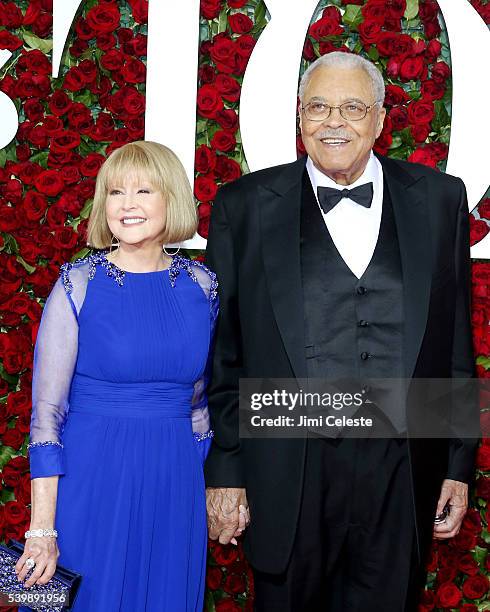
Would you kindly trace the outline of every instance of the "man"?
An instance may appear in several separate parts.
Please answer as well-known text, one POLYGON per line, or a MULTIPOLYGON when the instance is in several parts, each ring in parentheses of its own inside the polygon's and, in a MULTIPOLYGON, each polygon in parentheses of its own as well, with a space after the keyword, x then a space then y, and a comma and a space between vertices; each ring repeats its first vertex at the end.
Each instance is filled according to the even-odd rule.
MULTIPOLYGON (((213 208, 206 262, 218 275, 221 309, 208 405, 216 438, 205 466, 210 537, 226 544, 245 531, 244 549, 254 571, 257 612, 415 611, 418 590, 423 580, 423 568, 432 537, 447 539, 458 533, 467 507, 468 486, 473 470, 475 440, 406 438, 409 416, 396 408, 386 414, 391 438, 240 439, 238 431, 238 378, 470 378, 474 376, 469 299, 469 237, 466 193, 462 180, 421 166, 374 155, 371 148, 384 127, 384 80, 374 64, 355 55, 335 52, 319 58, 304 74, 300 87, 300 126, 307 157, 290 164, 253 173, 221 189, 213 208), (451 510, 444 522, 434 524, 434 516, 441 514, 448 502, 451 510)), ((457 410, 474 410, 471 406, 457 406, 457 410)))

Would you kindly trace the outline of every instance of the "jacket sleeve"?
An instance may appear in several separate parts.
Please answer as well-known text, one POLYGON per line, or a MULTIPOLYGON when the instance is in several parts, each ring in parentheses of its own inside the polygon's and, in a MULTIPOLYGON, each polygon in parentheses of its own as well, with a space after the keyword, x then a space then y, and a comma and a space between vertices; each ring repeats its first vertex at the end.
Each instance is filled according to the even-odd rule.
POLYGON ((478 445, 479 423, 478 389, 475 378, 475 361, 472 342, 471 309, 471 272, 469 218, 466 190, 463 181, 461 185, 460 199, 458 211, 455 244, 456 300, 455 323, 452 359, 452 376, 456 381, 456 390, 453 394, 451 419, 452 429, 455 435, 450 442, 449 460, 447 478, 469 483, 473 479, 476 449, 478 445), (467 384, 463 383, 466 378, 467 384))
POLYGON ((237 271, 232 234, 223 203, 223 188, 219 191, 213 206, 206 253, 206 263, 216 273, 219 284, 218 291, 220 303, 220 313, 218 319, 211 380, 208 390, 208 399, 211 423, 214 433, 213 443, 205 465, 205 473, 206 485, 212 487, 245 487, 240 445, 238 409, 239 403, 239 379, 243 369, 241 336, 239 319, 237 271))

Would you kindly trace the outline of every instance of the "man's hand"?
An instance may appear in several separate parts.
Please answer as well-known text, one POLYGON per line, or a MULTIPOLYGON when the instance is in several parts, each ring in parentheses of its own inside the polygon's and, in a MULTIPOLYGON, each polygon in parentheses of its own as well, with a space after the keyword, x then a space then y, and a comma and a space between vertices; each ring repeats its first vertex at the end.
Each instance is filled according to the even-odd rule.
POLYGON ((447 502, 450 507, 450 511, 445 521, 434 525, 433 533, 434 539, 446 539, 454 537, 459 531, 468 506, 468 484, 458 481, 449 479, 445 479, 442 485, 441 492, 437 507, 436 516, 442 513, 447 502))
POLYGON ((250 522, 250 518, 245 488, 216 488, 210 487, 206 489, 206 500, 207 508, 209 537, 213 540, 219 539, 220 544, 226 544, 230 543, 237 544, 236 538, 243 532, 250 522))

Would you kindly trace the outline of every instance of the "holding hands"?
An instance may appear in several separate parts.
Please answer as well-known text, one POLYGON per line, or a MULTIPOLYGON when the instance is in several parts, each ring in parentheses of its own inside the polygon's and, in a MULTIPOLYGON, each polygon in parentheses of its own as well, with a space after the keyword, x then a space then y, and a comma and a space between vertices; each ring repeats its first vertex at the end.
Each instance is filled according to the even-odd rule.
POLYGON ((209 487, 206 491, 206 502, 207 508, 209 537, 213 540, 218 540, 222 544, 226 544, 230 543, 237 545, 236 538, 240 536, 245 529, 250 523, 250 516, 245 488, 219 488, 209 487))

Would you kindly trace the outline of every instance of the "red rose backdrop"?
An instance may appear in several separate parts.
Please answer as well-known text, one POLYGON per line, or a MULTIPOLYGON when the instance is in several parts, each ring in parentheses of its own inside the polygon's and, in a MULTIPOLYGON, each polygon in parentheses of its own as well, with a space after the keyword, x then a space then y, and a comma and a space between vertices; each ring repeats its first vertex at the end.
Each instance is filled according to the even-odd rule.
MULTIPOLYGON (((144 137, 147 23, 148 0, 86 0, 74 23, 58 79, 51 79, 52 0, 0 0, 0 48, 12 50, 13 57, 0 71, 0 87, 16 104, 21 122, 15 139, 0 153, 0 431, 0 540, 22 539, 29 524, 30 482, 26 449, 28 440, 33 347, 44 302, 58 275, 59 264, 87 253, 85 232, 98 169, 106 155, 123 144, 144 137)), ((334 49, 362 53, 374 61, 384 73, 387 84, 387 121, 375 149, 382 153, 444 170, 450 136, 451 76, 449 45, 436 0, 323 0, 318 6, 304 42, 302 69, 318 56, 334 49)), ((238 111, 242 78, 255 43, 268 21, 266 5, 260 0, 201 0, 201 33, 194 193, 199 203, 200 233, 206 235, 212 203, 219 185, 234 180, 247 171, 238 128, 238 111)), ((478 454, 475 492, 460 534, 448 543, 434 545, 421 610, 484 610, 488 593, 490 560, 487 556, 490 479, 490 441, 484 440, 478 454)), ((253 581, 241 548, 210 543, 206 607, 219 612, 252 609, 253 581)), ((490 263, 473 263, 473 315, 475 356, 480 377, 490 377, 490 263)), ((490 199, 484 199, 471 215, 472 242, 477 242, 489 231, 490 199)), ((487 24, 490 20, 490 4, 484 0, 471 1, 487 24)), ((304 151, 298 136, 298 152, 304 151)))

